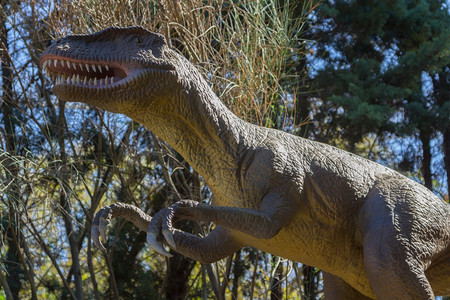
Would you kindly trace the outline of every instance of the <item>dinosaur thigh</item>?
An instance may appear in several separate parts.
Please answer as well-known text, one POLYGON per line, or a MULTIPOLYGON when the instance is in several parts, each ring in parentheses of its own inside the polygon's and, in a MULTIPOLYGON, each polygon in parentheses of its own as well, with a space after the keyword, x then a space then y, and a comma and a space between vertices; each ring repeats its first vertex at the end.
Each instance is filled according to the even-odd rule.
POLYGON ((436 229, 431 225, 434 220, 427 220, 427 215, 434 214, 426 209, 431 209, 423 198, 424 191, 412 182, 401 177, 385 177, 376 183, 369 194, 359 214, 358 225, 361 232, 364 260, 364 266, 372 289, 378 299, 434 299, 434 294, 430 284, 425 274, 425 270, 436 250, 435 243, 429 232, 436 229))
POLYGON ((434 292, 437 296, 450 296, 450 239, 449 237, 447 249, 441 256, 436 259, 425 272, 426 275, 429 280, 431 285, 434 292))

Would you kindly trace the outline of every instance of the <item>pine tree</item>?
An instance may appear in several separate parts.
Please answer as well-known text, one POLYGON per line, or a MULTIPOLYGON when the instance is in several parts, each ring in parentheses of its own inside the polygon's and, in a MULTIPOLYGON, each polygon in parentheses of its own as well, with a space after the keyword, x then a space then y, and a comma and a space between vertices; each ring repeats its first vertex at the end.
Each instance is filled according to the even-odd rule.
POLYGON ((313 28, 314 39, 317 41, 315 58, 312 66, 316 68, 317 98, 321 104, 315 117, 318 122, 326 122, 327 127, 320 132, 322 139, 346 142, 348 148, 354 151, 356 144, 369 134, 375 134, 381 138, 389 134, 418 137, 422 145, 422 174, 426 186, 432 189, 431 156, 430 140, 439 132, 445 133, 448 128, 448 105, 442 94, 446 87, 439 89, 437 84, 443 84, 448 75, 450 40, 450 20, 445 1, 438 0, 428 1, 423 0, 411 1, 376 1, 372 0, 356 1, 324 1, 316 13, 313 28), (427 84, 426 78, 431 78, 432 84, 427 84))

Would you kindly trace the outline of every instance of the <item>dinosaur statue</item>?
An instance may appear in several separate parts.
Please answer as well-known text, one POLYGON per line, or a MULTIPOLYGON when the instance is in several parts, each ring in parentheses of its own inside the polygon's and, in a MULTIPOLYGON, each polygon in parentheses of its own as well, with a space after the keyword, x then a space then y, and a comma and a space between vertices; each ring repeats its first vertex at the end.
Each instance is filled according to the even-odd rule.
POLYGON ((56 42, 45 51, 40 60, 43 69, 54 81, 53 91, 61 101, 81 101, 112 112, 122 113, 146 126, 180 153, 203 177, 213 194, 213 205, 184 200, 163 209, 151 217, 135 206, 119 203, 102 208, 96 215, 92 227, 92 237, 97 246, 105 251, 99 237, 105 238, 106 227, 113 217, 122 217, 146 232, 150 248, 163 255, 170 256, 161 241, 173 250, 202 263, 210 263, 228 256, 244 246, 250 246, 292 260, 320 268, 324 273, 324 290, 327 299, 434 299, 435 295, 450 295, 450 206, 423 186, 384 166, 328 145, 308 140, 276 130, 259 127, 241 120, 226 108, 192 64, 168 46, 163 36, 138 27, 119 28, 112 27, 90 35, 71 35, 56 42), (206 237, 197 236, 175 229, 172 224, 179 219, 215 222, 216 228, 206 237))

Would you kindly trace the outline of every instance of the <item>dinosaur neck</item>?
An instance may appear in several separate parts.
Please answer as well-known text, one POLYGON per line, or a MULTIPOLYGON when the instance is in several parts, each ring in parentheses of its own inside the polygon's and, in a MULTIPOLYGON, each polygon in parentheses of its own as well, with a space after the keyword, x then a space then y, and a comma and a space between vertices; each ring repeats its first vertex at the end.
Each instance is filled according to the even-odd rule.
POLYGON ((185 158, 191 166, 201 174, 211 187, 216 184, 220 185, 228 178, 234 176, 236 166, 243 146, 251 144, 252 136, 249 127, 253 127, 233 114, 218 98, 202 79, 200 83, 183 92, 177 97, 171 101, 165 113, 147 118, 144 124, 185 158))

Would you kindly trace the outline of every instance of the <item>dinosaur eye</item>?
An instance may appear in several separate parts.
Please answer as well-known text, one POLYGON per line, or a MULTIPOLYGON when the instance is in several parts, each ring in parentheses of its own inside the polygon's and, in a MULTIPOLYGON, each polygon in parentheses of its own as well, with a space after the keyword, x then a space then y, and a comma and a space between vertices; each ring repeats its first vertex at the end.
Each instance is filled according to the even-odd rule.
POLYGON ((143 43, 143 39, 140 37, 136 37, 135 40, 137 44, 139 44, 143 43))

